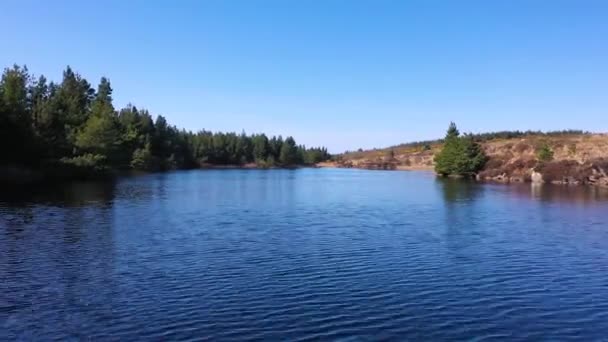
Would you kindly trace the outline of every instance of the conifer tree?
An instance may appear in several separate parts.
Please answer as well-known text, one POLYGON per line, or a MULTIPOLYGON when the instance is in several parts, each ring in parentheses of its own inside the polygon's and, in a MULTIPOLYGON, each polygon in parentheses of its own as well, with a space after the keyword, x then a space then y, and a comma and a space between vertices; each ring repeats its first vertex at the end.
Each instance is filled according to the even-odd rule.
POLYGON ((474 140, 472 136, 467 136, 461 137, 456 125, 452 121, 445 136, 443 149, 435 156, 435 171, 441 175, 457 175, 468 176, 473 174, 480 170, 486 162, 486 158, 482 149, 474 140))
POLYGON ((281 147, 280 154, 280 161, 282 165, 287 166, 291 166, 297 164, 297 149, 295 141, 292 137, 287 137, 281 147))

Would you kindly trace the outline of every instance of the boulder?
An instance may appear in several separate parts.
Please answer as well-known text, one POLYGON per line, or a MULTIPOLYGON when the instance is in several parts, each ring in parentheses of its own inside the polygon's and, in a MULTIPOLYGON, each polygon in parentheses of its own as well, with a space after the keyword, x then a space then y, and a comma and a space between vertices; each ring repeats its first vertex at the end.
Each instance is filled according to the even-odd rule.
POLYGON ((544 182, 543 179, 543 177, 541 173, 534 171, 533 171, 531 175, 531 179, 532 183, 534 183, 539 184, 544 182))

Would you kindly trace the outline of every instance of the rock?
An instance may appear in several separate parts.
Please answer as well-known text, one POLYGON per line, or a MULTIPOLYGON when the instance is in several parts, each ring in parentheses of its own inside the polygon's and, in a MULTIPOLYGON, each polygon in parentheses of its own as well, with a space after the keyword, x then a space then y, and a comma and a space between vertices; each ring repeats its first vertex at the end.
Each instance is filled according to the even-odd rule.
POLYGON ((544 182, 543 179, 542 174, 538 172, 534 171, 533 171, 531 175, 531 179, 532 183, 534 183, 539 184, 544 182))
POLYGON ((504 183, 509 181, 509 178, 506 173, 503 173, 499 175, 494 177, 493 180, 498 182, 502 182, 504 183))

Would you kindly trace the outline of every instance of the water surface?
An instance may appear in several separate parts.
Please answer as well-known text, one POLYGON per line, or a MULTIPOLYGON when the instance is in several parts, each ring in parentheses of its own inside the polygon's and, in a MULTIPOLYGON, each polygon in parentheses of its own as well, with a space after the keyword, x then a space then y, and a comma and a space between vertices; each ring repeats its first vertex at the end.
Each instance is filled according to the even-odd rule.
POLYGON ((608 193, 596 188, 509 186, 438 180, 431 173, 321 169, 294 170, 228 170, 179 172, 120 179, 112 183, 80 183, 25 191, 0 193, 0 340, 285 340, 400 340, 495 339, 525 340, 604 339, 608 334, 608 193))

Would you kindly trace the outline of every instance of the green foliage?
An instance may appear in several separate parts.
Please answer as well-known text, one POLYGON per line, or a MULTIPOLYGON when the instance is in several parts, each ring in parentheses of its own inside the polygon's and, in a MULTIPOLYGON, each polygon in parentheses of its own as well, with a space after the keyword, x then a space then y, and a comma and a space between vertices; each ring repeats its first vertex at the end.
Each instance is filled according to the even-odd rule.
POLYGON ((469 135, 461 136, 455 124, 451 123, 445 138, 444 148, 435 157, 435 169, 438 174, 443 175, 471 175, 482 169, 487 159, 479 144, 475 140, 473 136, 469 135))
POLYGON ((131 168, 136 169, 134 170, 150 171, 154 170, 158 168, 157 162, 153 155, 151 150, 149 142, 144 148, 139 148, 134 151, 131 160, 130 164, 131 168))
POLYGON ((108 169, 107 162, 107 158, 103 155, 87 153, 76 157, 69 158, 65 157, 61 159, 62 163, 80 168, 88 169, 98 171, 105 171, 108 169))
POLYGON ((82 130, 77 136, 75 145, 82 151, 89 153, 93 153, 103 155, 110 160, 116 160, 116 154, 121 145, 121 130, 118 122, 116 118, 110 114, 105 113, 90 116, 82 130))
POLYGON ((270 155, 266 161, 265 163, 267 167, 270 167, 278 165, 273 155, 270 155))
POLYGON ((327 151, 327 149, 322 147, 318 147, 320 148, 315 148, 303 149, 304 153, 304 164, 312 165, 325 161, 330 160, 331 156, 327 151))
POLYGON ((544 162, 548 162, 553 160, 554 154, 553 150, 551 148, 547 143, 543 143, 537 151, 537 157, 539 161, 544 162))
POLYGON ((54 113, 63 124, 64 128, 62 133, 69 144, 73 145, 75 141, 78 132, 86 122, 90 114, 90 106, 95 94, 94 90, 87 81, 78 74, 73 72, 69 65, 64 72, 62 82, 57 91, 56 98, 54 99, 55 103, 54 113))
POLYGON ((267 159, 270 152, 269 145, 269 141, 265 134, 255 135, 252 137, 253 147, 253 157, 256 162, 263 161, 267 159))
POLYGON ((282 145, 280 152, 280 163, 285 166, 290 166, 295 165, 299 163, 297 149, 295 141, 292 137, 288 137, 282 145))
POLYGON ((254 162, 265 167, 280 165, 312 164, 331 158, 324 147, 310 149, 297 145, 292 137, 285 140, 280 136, 270 138, 263 134, 254 135, 201 131, 197 133, 181 130, 169 124, 163 116, 157 116, 155 121, 149 112, 131 105, 116 111, 113 105, 112 88, 109 79, 102 77, 96 92, 87 81, 69 67, 64 71, 61 83, 48 82, 44 76, 33 78, 25 67, 15 66, 4 70, 0 83, 0 165, 9 163, 28 164, 38 167, 42 164, 96 171, 120 169, 159 170, 196 167, 201 164, 231 164, 236 165, 254 162))
POLYGON ((32 157, 31 154, 33 149, 32 138, 33 136, 31 115, 29 109, 28 82, 31 80, 27 68, 16 66, 5 69, 0 80, 0 149, 0 161, 24 161, 28 157, 32 157))

